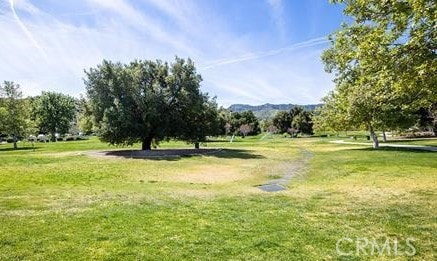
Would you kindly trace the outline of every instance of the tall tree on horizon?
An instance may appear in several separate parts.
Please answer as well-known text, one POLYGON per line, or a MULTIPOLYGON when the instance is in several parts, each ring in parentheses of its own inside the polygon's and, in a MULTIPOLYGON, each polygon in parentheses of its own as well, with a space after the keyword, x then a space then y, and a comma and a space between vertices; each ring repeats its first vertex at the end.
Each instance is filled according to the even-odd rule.
POLYGON ((336 100, 330 104, 341 107, 340 111, 344 113, 342 118, 348 121, 347 125, 365 125, 368 129, 372 138, 374 148, 379 148, 379 142, 374 129, 394 128, 402 125, 414 124, 415 120, 413 114, 419 107, 428 107, 437 100, 437 93, 436 89, 437 81, 437 57, 436 2, 432 0, 385 1, 375 0, 364 1, 356 0, 335 0, 334 3, 341 3, 346 5, 344 13, 353 18, 353 23, 343 24, 341 29, 330 36, 331 47, 324 51, 322 58, 327 72, 335 73, 336 90, 329 96, 336 100))

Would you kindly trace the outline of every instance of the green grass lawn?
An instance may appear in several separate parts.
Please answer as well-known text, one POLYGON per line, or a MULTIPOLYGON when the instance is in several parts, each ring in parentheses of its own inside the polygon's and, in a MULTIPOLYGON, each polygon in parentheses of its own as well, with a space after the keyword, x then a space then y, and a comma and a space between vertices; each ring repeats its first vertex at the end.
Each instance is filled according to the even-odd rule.
MULTIPOLYGON (((208 148, 219 147, 225 150, 212 155, 162 159, 138 159, 91 157, 89 151, 116 149, 96 140, 35 144, 36 149, 10 150, 11 144, 0 145, 0 260, 72 260, 77 259, 134 260, 228 259, 247 260, 317 260, 404 259, 431 260, 436 259, 437 217, 437 153, 386 148, 375 151, 363 146, 327 143, 330 139, 307 138, 293 139, 278 136, 262 138, 258 136, 235 140, 232 144, 225 140, 206 143, 208 148), (274 193, 263 192, 256 187, 285 173, 299 161, 303 150, 311 152, 312 157, 305 176, 292 179, 287 190, 274 193), (386 248, 382 256, 371 252, 371 242, 357 253, 357 241, 374 240, 381 249, 387 238, 391 249, 389 254, 386 248), (342 239, 340 249, 352 255, 340 256, 335 245, 342 239), (405 255, 413 250, 405 242, 410 238, 416 254, 412 257, 405 255), (394 240, 398 240, 398 255, 395 255, 394 240)), ((180 148, 193 146, 180 142, 161 143, 161 148, 180 148)))

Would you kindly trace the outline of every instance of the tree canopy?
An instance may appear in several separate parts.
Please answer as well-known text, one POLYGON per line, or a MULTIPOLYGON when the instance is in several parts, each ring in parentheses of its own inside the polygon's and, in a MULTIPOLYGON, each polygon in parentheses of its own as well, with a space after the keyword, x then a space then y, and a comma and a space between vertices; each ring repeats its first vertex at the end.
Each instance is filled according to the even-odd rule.
POLYGON ((41 133, 47 133, 51 134, 51 140, 56 142, 56 133, 63 134, 67 133, 74 118, 76 106, 75 105, 75 100, 70 96, 61 93, 51 92, 42 92, 42 94, 34 99, 32 106, 32 112, 39 128, 41 133))
POLYGON ((229 132, 233 133, 234 134, 241 134, 243 137, 249 135, 256 135, 260 133, 261 131, 258 120, 252 111, 248 110, 250 111, 244 111, 240 113, 238 112, 229 112, 230 116, 228 120, 229 126, 229 132), (244 125, 243 129, 241 127, 244 125))
POLYGON ((170 64, 160 61, 134 61, 128 64, 115 63, 106 61, 96 67, 85 71, 86 75, 85 83, 96 125, 101 140, 118 145, 131 145, 137 142, 142 142, 142 149, 147 150, 151 149, 152 140, 158 141, 173 138, 179 138, 196 144, 212 133, 214 122, 217 118, 217 109, 214 101, 210 101, 208 95, 200 91, 201 76, 197 72, 193 62, 189 59, 186 60, 176 57, 174 62, 170 64))
POLYGON ((94 131, 94 124, 92 112, 90 103, 85 97, 81 96, 77 101, 76 124, 79 130, 80 131, 85 134, 89 135, 90 134, 94 131))
POLYGON ((21 90, 19 85, 9 81, 5 81, 3 85, 0 85, 0 132, 11 136, 13 140, 14 145, 14 149, 17 149, 17 143, 19 136, 25 135, 29 124, 29 115, 28 106, 26 106, 26 100, 23 99, 21 90))
POLYGON ((335 73, 335 79, 336 89, 326 99, 327 103, 320 114, 328 117, 319 119, 332 122, 325 124, 318 122, 318 126, 337 124, 344 126, 365 125, 369 130, 376 149, 379 145, 375 132, 375 128, 383 129, 390 129, 411 124, 415 121, 414 112, 421 107, 428 107, 436 102, 437 68, 436 52, 437 48, 436 15, 436 2, 432 0, 384 1, 376 0, 363 1, 359 0, 336 0, 335 3, 342 3, 346 5, 344 13, 354 18, 352 23, 342 25, 341 29, 330 36, 331 47, 324 51, 322 58, 327 72, 335 73))
POLYGON ((297 106, 287 111, 279 111, 275 116, 272 121, 274 126, 282 133, 290 132, 293 128, 293 133, 313 134, 312 113, 303 109, 302 107, 297 106))
POLYGON ((278 129, 280 133, 286 133, 291 127, 292 118, 290 113, 287 111, 279 111, 275 116, 272 121, 274 126, 278 129))

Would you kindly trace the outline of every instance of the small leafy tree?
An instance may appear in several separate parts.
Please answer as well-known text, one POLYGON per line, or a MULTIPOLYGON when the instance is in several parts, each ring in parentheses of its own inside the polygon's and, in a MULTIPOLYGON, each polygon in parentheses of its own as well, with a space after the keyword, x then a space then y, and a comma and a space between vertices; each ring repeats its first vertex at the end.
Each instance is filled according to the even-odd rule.
POLYGON ((39 128, 41 132, 51 134, 51 141, 57 141, 56 133, 63 134, 68 132, 75 115, 75 111, 76 107, 74 98, 70 96, 61 93, 51 92, 42 92, 41 96, 37 97, 33 102, 33 113, 39 128))
POLYGON ((266 129, 267 132, 271 133, 275 133, 279 130, 278 129, 277 127, 273 125, 269 125, 266 129))
POLYGON ((252 130, 252 127, 248 124, 244 124, 239 127, 239 132, 242 134, 243 138, 249 134, 252 130))
POLYGON ((273 121, 273 125, 281 132, 279 133, 283 133, 287 132, 288 129, 291 128, 291 124, 292 118, 289 112, 285 111, 279 111, 275 116, 272 121, 273 121))
POLYGON ((0 85, 0 132, 4 133, 11 136, 13 140, 13 148, 16 149, 18 148, 17 143, 19 137, 25 135, 28 128, 29 122, 29 115, 28 106, 24 103, 27 102, 23 99, 21 90, 19 85, 9 81, 5 81, 3 85, 0 85))
POLYGON ((230 123, 226 122, 225 125, 225 135, 228 135, 230 133, 232 126, 230 123))
POLYGON ((240 131, 240 127, 245 124, 249 125, 251 129, 247 134, 248 135, 255 135, 260 133, 261 132, 260 125, 258 120, 252 111, 244 111, 240 113, 236 112, 232 112, 231 114, 230 123, 231 126, 230 131, 235 134, 239 132, 241 133, 240 131))
POLYGON ((292 138, 297 136, 297 135, 299 131, 299 130, 292 127, 287 129, 287 133, 290 134, 290 135, 292 138))
POLYGON ((296 130, 300 133, 311 135, 313 134, 313 130, 312 113, 304 110, 301 108, 300 110, 293 112, 289 113, 292 115, 291 127, 296 130))
POLYGON ((289 132, 290 128, 309 135, 313 134, 313 130, 312 113, 304 110, 301 106, 297 106, 288 111, 279 111, 273 119, 273 124, 279 129, 281 133, 289 132))

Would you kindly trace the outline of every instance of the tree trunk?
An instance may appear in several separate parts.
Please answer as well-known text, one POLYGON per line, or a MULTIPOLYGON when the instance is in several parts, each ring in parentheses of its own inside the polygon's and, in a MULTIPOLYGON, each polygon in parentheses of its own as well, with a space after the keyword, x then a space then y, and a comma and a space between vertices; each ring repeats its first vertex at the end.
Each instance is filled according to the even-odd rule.
POLYGON ((151 137, 147 137, 143 139, 142 144, 142 150, 151 150, 151 146, 153 138, 151 137))
POLYGON ((195 149, 200 149, 200 145, 199 142, 195 142, 194 146, 195 144, 195 149))
POLYGON ((382 135, 383 133, 383 142, 387 142, 386 132, 383 130, 382 135))
POLYGON ((379 147, 379 143, 378 138, 371 124, 369 124, 369 129, 370 135, 372 139, 373 143, 373 147, 374 149, 378 149, 379 147))
POLYGON ((433 135, 436 136, 437 136, 437 121, 436 119, 433 125, 433 129, 432 132, 433 130, 433 135))
POLYGON ((56 134, 57 133, 53 132, 51 134, 51 140, 52 142, 56 142, 57 141, 56 134))
POLYGON ((13 137, 13 149, 16 150, 18 149, 17 144, 17 138, 15 134, 13 137))

